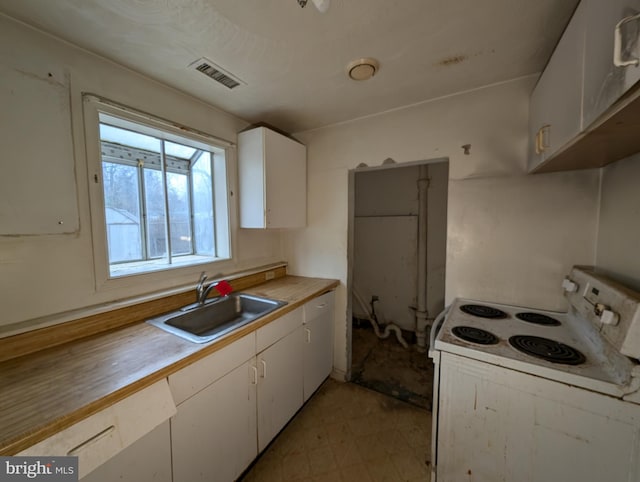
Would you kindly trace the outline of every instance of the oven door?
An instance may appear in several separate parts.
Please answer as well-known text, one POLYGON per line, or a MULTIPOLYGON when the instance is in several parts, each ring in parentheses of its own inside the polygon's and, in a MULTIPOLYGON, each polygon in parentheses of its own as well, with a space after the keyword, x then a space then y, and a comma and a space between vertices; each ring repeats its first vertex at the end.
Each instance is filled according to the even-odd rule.
POLYGON ((478 482, 512 481, 525 482, 547 482, 554 481, 573 482, 640 481, 640 419, 637 406, 615 398, 536 376, 441 351, 438 358, 438 412, 433 414, 437 422, 437 458, 433 461, 432 482, 457 482, 471 480, 478 482))

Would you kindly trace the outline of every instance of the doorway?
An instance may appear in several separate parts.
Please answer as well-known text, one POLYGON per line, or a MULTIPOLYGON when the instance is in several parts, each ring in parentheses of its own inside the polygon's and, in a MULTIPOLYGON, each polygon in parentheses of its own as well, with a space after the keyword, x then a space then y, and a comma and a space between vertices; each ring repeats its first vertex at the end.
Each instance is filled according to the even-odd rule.
POLYGON ((350 370, 349 379, 353 382, 425 408, 431 409, 433 377, 433 365, 427 356, 429 328, 433 320, 444 307, 448 162, 445 158, 429 161, 358 168, 349 172, 349 221, 348 312, 351 322, 348 329, 350 370))

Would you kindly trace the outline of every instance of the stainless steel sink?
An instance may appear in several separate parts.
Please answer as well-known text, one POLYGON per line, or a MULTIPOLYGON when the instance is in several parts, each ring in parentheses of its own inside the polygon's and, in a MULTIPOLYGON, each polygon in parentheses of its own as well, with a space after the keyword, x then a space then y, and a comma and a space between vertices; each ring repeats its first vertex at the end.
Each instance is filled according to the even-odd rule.
POLYGON ((179 310, 156 317, 146 322, 195 343, 205 343, 220 337, 263 316, 288 303, 269 299, 241 293, 235 293, 228 296, 218 298, 206 304, 186 310, 179 310))

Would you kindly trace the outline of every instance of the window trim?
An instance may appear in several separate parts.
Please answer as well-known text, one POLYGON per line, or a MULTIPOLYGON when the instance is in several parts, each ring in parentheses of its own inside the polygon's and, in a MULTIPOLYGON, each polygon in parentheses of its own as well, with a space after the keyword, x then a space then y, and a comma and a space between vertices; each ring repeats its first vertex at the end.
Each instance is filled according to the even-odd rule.
POLYGON ((95 282, 96 290, 113 289, 137 285, 141 282, 151 282, 165 280, 171 277, 195 276, 203 270, 212 269, 223 271, 234 266, 234 250, 237 227, 237 210, 233 195, 236 190, 235 153, 235 144, 201 132, 119 104, 92 94, 83 93, 84 131, 89 189, 90 211, 95 282), (226 197, 214 188, 214 217, 218 220, 225 220, 228 227, 226 235, 220 231, 218 222, 214 226, 214 234, 217 238, 216 243, 220 249, 217 260, 209 259, 200 263, 184 265, 177 263, 171 266, 165 265, 148 271, 127 273, 112 277, 109 263, 102 177, 101 142, 99 128, 101 113, 117 121, 122 127, 135 126, 135 131, 152 135, 169 141, 184 144, 188 139, 188 145, 224 156, 224 162, 217 164, 223 166, 224 176, 218 175, 218 182, 225 182, 226 197))

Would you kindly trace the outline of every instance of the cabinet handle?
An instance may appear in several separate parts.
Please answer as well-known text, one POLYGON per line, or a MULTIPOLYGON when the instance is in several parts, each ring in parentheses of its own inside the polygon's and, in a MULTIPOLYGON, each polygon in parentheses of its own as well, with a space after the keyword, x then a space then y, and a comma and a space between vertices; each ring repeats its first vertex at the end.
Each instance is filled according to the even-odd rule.
POLYGON ((265 360, 260 360, 262 367, 263 368, 261 377, 264 378, 266 378, 267 374, 267 364, 265 360))
POLYGON ((306 343, 309 344, 311 343, 311 330, 307 328, 306 330, 305 328, 306 334, 306 343))
POLYGON ((624 67, 632 65, 636 66, 640 63, 640 59, 632 57, 626 60, 623 59, 622 28, 625 24, 640 19, 640 13, 623 18, 617 23, 614 32, 614 58, 613 62, 616 67, 624 67))
POLYGON ((105 437, 109 435, 115 430, 115 426, 111 425, 87 440, 78 445, 67 452, 67 456, 74 456, 78 454, 82 450, 92 445, 100 440, 105 437))
POLYGON ((251 383, 251 384, 256 385, 257 385, 258 381, 258 370, 256 366, 251 366, 252 373, 253 377, 251 383))
POLYGON ((536 138, 536 154, 541 154, 550 147, 550 143, 545 141, 546 138, 548 141, 551 125, 547 124, 541 127, 538 131, 536 138))
POLYGON ((326 305, 326 303, 322 303, 316 306, 317 309, 321 309, 325 307, 326 305))
POLYGON ((550 135, 550 129, 551 125, 547 124, 542 127, 541 134, 541 141, 540 139, 541 148, 542 152, 543 152, 550 147, 550 143, 549 139, 550 135), (547 142, 544 142, 546 138, 547 142))

